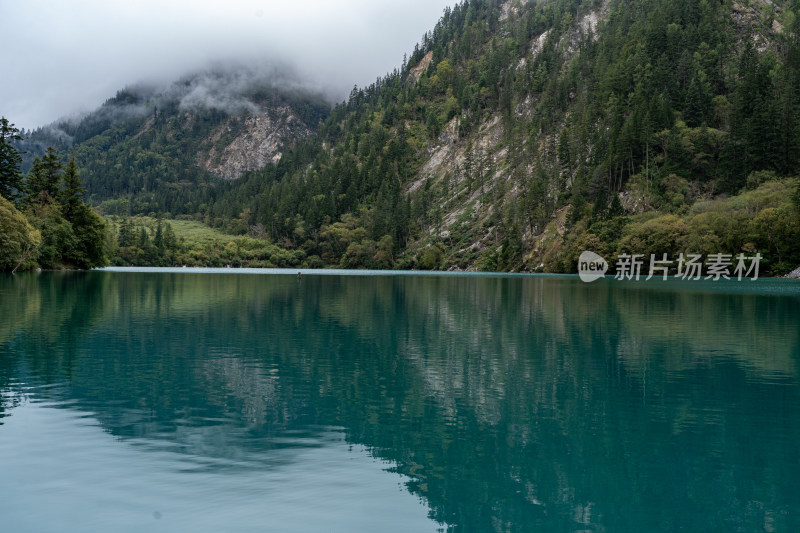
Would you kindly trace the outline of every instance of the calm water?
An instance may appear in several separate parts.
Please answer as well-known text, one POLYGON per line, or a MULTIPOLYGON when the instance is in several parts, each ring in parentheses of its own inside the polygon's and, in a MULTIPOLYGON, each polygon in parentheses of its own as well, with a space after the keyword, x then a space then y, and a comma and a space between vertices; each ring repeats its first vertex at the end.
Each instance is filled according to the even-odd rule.
POLYGON ((45 273, 0 277, 0 531, 171 531, 367 532, 512 531, 800 531, 800 283, 780 280, 720 283, 602 281, 587 286, 574 277, 471 276, 259 275, 182 272, 45 273))

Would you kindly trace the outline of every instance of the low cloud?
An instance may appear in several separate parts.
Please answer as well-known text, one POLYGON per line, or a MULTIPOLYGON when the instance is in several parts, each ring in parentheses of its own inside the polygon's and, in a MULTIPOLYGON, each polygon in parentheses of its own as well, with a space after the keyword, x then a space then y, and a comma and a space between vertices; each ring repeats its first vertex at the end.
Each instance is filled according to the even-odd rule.
POLYGON ((204 76, 192 80, 185 95, 181 97, 179 105, 180 109, 191 109, 197 107, 204 107, 223 110, 229 113, 250 112, 258 112, 258 107, 244 95, 232 90, 228 84, 229 79, 222 77, 210 77, 204 76))
POLYGON ((403 54, 411 51, 424 32, 433 29, 445 6, 455 4, 454 0, 408 0, 404 2, 367 0, 307 0, 295 3, 252 0, 173 2, 146 0, 131 2, 34 0, 6 4, 3 9, 6 42, 20 45, 0 47, 0 60, 7 82, 0 85, 0 113, 22 128, 39 127, 71 113, 91 110, 124 87, 140 82, 163 87, 191 72, 204 71, 215 65, 246 65, 244 80, 210 77, 197 81, 184 96, 185 106, 202 102, 223 107, 249 105, 248 100, 237 101, 219 84, 246 82, 256 73, 267 78, 278 72, 292 75, 279 77, 280 82, 323 93, 331 100, 343 100, 354 85, 364 86, 401 64, 403 54))
POLYGON ((320 99, 324 98, 318 87, 311 83, 306 83, 295 74, 289 66, 263 65, 258 69, 245 64, 231 63, 233 64, 219 64, 203 71, 185 76, 162 91, 163 96, 177 101, 180 109, 189 109, 200 107, 220 110, 233 114, 244 112, 258 112, 260 108, 256 99, 258 91, 268 87, 288 91, 301 92, 320 99))
POLYGON ((304 82, 287 66, 264 66, 257 70, 243 64, 233 63, 214 65, 201 71, 188 74, 168 84, 140 83, 127 86, 117 92, 96 109, 61 116, 57 121, 39 128, 47 142, 68 145, 72 143, 72 137, 64 129, 70 131, 88 118, 93 123, 119 123, 131 117, 140 117, 153 114, 155 109, 174 108, 185 111, 201 108, 219 110, 229 114, 256 113, 271 105, 270 98, 277 97, 282 101, 292 94, 298 94, 321 103, 329 101, 316 85, 304 82), (277 89, 277 94, 270 90, 277 89))

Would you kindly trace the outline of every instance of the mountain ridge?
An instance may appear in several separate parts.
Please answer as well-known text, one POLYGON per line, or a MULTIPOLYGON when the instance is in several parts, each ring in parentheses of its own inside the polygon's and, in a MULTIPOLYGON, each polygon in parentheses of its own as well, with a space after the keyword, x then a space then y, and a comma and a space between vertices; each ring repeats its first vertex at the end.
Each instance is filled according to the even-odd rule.
MULTIPOLYGON (((242 141, 236 148, 241 178, 222 181, 208 174, 229 143, 199 145, 228 119, 208 110, 192 142, 179 142, 195 126, 179 124, 155 142, 163 144, 178 143, 173 167, 162 166, 141 143, 123 154, 105 132, 75 148, 92 200, 108 214, 162 213, 166 216, 189 216, 234 233, 259 225, 262 237, 322 264, 346 267, 550 271, 574 271, 579 249, 592 243, 609 256, 638 246, 637 253, 676 253, 690 245, 705 253, 763 251, 772 272, 781 273, 800 263, 800 252, 792 241, 799 231, 790 199, 800 167, 800 2, 699 1, 551 0, 543 2, 468 0, 450 8, 399 68, 352 94, 328 112, 300 102, 295 106, 318 118, 316 132, 287 145, 249 165, 241 161, 252 144, 242 141), (734 213, 739 205, 724 198, 757 195, 768 200, 746 217, 734 213), (678 237, 657 241, 642 233, 654 228, 678 237), (780 195, 761 186, 774 181, 782 182, 780 195), (782 232, 779 238, 763 229, 777 221, 782 232), (109 178, 109 167, 119 167, 119 178, 109 178)), ((221 171, 217 175, 234 178, 240 174, 221 171)))
POLYGON ((205 186, 212 178, 236 179, 246 172, 263 168, 265 164, 279 160, 284 148, 312 134, 327 114, 329 107, 320 94, 308 92, 296 84, 245 70, 221 70, 217 69, 186 76, 164 88, 138 84, 121 90, 96 110, 73 120, 61 120, 27 134, 27 139, 18 145, 27 153, 23 165, 23 171, 51 145, 76 157, 92 201, 97 203, 123 195, 134 196, 139 192, 147 193, 158 180, 172 185, 184 182, 205 186), (128 179, 133 168, 149 179, 128 179), (115 181, 120 185, 108 191, 102 190, 115 181))

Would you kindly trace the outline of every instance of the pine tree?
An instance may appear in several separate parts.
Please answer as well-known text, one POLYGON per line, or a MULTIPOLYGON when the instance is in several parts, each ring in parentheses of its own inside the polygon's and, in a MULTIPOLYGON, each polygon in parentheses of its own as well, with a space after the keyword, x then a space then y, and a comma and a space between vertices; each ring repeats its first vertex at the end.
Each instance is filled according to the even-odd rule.
POLYGON ((76 245, 72 253, 65 257, 70 263, 80 268, 87 269, 106 265, 107 260, 104 241, 105 231, 105 221, 86 204, 81 201, 77 205, 73 217, 72 224, 76 238, 76 245))
POLYGON ((623 207, 619 198, 619 194, 615 193, 614 192, 613 197, 608 209, 608 217, 613 218, 623 216, 625 215, 625 211, 623 207))
POLYGON ((83 187, 80 179, 77 173, 77 169, 74 157, 70 159, 63 176, 63 187, 59 192, 59 198, 65 218, 69 221, 73 220, 79 207, 83 202, 82 198, 86 191, 83 187))
POLYGON ((780 165, 781 154, 780 137, 776 127, 779 122, 778 115, 778 105, 776 89, 773 75, 777 68, 776 59, 772 54, 767 53, 763 56, 758 68, 759 76, 759 98, 753 124, 754 165, 753 170, 772 169, 777 169, 780 165))
POLYGON ((473 178, 475 167, 475 156, 474 152, 469 148, 466 153, 463 167, 464 169, 464 175, 466 179, 466 186, 468 195, 471 192, 473 183, 473 178))
POLYGON ((712 98, 710 85, 704 72, 698 68, 689 85, 686 104, 685 121, 690 127, 696 127, 701 125, 707 120, 712 98))
POLYGON ((150 245, 150 241, 148 233, 145 227, 141 227, 137 245, 141 249, 145 249, 150 245))
POLYGON ((44 203, 44 199, 40 197, 44 193, 54 200, 59 197, 59 190, 62 177, 62 165, 56 153, 55 149, 51 146, 42 158, 35 158, 32 167, 30 171, 27 185, 29 200, 44 203))
POLYGON ((793 203, 798 214, 799 216, 800 214, 800 181, 798 181, 798 185, 796 190, 793 196, 793 203))
POLYGON ((569 135, 567 128, 563 128, 559 134, 558 147, 558 158, 561 168, 561 179, 564 180, 568 179, 571 171, 571 155, 569 143, 569 135))
POLYGON ((177 244, 177 240, 173 229, 169 222, 165 222, 164 227, 164 245, 167 250, 174 250, 177 244))
POLYGON ((159 254, 163 255, 165 248, 165 244, 163 228, 162 220, 159 217, 157 224, 156 232, 154 239, 154 244, 158 250, 159 254))
POLYGON ((132 229, 130 223, 130 219, 127 219, 121 223, 119 228, 117 240, 120 247, 126 247, 130 246, 132 238, 132 229))
POLYGON ((11 143, 14 140, 23 140, 19 134, 19 130, 4 117, 0 118, 0 195, 7 199, 12 200, 19 195, 22 188, 22 175, 20 171, 20 167, 22 160, 20 153, 11 143))

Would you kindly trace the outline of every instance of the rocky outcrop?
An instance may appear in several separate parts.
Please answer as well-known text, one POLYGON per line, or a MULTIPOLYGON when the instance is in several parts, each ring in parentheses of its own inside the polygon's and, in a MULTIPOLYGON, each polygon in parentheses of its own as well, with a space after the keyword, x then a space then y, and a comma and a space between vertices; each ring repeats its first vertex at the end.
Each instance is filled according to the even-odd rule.
POLYGON ((419 80, 423 73, 430 67, 433 57, 433 52, 431 51, 424 56, 416 66, 411 69, 408 75, 407 82, 408 85, 411 86, 415 85, 419 80))
POLYGON ((756 48, 761 54, 768 49, 778 52, 774 36, 783 32, 783 26, 778 19, 782 12, 781 6, 768 0, 754 0, 750 2, 742 1, 733 2, 731 10, 731 16, 741 42, 748 36, 756 48))
POLYGON ((256 114, 231 118, 216 130, 206 142, 210 146, 207 151, 201 158, 200 165, 206 170, 221 178, 230 180, 241 177, 245 172, 263 169, 267 164, 276 162, 280 160, 284 146, 291 144, 302 138, 309 136, 312 132, 287 105, 256 114))
POLYGON ((791 279, 800 279, 800 267, 798 267, 798 268, 786 275, 785 277, 791 279))

